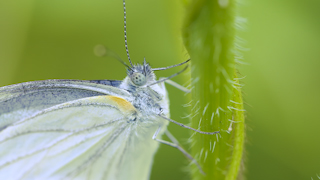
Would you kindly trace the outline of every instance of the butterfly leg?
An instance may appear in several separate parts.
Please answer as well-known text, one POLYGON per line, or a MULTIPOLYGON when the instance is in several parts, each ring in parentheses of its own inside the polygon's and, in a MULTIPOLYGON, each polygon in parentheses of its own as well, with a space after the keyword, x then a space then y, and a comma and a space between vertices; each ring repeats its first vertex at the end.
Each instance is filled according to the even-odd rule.
POLYGON ((180 126, 184 128, 185 128, 198 132, 198 133, 211 135, 215 134, 220 133, 220 131, 208 132, 201 131, 197 129, 195 129, 191 127, 190 127, 178 122, 166 117, 161 115, 162 114, 155 114, 157 115, 163 119, 167 120, 180 126))
POLYGON ((160 125, 159 127, 155 133, 154 132, 153 139, 163 144, 165 144, 178 149, 180 151, 189 159, 194 163, 196 164, 196 165, 199 169, 202 174, 205 174, 202 169, 201 167, 195 159, 186 151, 179 145, 179 143, 175 137, 167 130, 165 131, 166 135, 172 142, 167 141, 159 139, 157 139, 157 136, 160 131, 162 127, 160 125))
MULTIPOLYGON (((186 93, 190 93, 192 91, 183 86, 169 79, 166 79, 164 82, 171 85, 180 90, 186 93)), ((162 79, 161 77, 160 80, 162 79)))

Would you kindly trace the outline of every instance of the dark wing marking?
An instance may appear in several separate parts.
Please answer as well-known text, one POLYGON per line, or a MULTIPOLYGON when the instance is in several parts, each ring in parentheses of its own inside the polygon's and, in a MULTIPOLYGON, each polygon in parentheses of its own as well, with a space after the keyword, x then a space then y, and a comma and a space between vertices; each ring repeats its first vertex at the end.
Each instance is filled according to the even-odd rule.
POLYGON ((115 87, 119 87, 122 82, 123 81, 115 80, 89 80, 89 82, 97 83, 100 84, 109 85, 115 87))

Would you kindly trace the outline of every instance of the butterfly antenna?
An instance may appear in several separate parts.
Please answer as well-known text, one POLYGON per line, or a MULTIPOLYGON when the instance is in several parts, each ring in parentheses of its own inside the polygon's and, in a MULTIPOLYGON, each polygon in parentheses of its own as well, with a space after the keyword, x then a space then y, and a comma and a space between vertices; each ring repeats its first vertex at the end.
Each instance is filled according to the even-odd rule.
POLYGON ((186 60, 186 61, 179 64, 174 65, 166 67, 158 68, 153 68, 152 70, 154 71, 165 70, 175 67, 180 66, 190 61, 192 59, 190 59, 186 60))
POLYGON ((126 11, 125 0, 123 0, 124 15, 124 31, 125 45, 126 50, 128 59, 130 63, 131 67, 133 67, 133 65, 130 58, 128 47, 127 43, 127 39, 126 24, 126 11))

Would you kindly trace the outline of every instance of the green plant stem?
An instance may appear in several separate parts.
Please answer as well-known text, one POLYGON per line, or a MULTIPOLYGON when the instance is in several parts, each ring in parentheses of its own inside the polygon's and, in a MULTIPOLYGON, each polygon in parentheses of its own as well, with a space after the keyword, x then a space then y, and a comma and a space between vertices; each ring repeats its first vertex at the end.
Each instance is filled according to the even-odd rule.
POLYGON ((226 179, 237 179, 242 157, 244 133, 244 121, 243 110, 240 88, 235 80, 235 62, 234 58, 235 42, 235 4, 234 0, 191 0, 187 3, 185 23, 183 30, 183 37, 192 61, 192 69, 191 73, 193 90, 192 93, 192 118, 192 126, 201 130, 210 132, 220 130, 220 134, 211 136, 196 133, 192 136, 191 141, 192 155, 198 160, 206 175, 201 174, 199 170, 196 166, 192 166, 192 175, 193 179, 215 179, 219 180, 226 179), (242 122, 236 123, 231 123, 236 119, 242 122))

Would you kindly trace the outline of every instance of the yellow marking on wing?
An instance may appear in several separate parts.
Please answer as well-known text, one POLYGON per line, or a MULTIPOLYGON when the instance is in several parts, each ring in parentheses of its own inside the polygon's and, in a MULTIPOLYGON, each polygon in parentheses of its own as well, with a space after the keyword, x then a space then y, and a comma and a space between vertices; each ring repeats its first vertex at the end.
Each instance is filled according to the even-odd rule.
POLYGON ((129 102, 126 100, 125 99, 114 96, 108 96, 109 99, 115 101, 118 105, 118 106, 128 110, 135 110, 134 106, 129 102))
POLYGON ((135 107, 128 101, 122 98, 116 96, 112 96, 108 95, 110 96, 101 96, 104 97, 106 101, 107 99, 107 103, 110 103, 108 104, 113 105, 117 107, 121 111, 125 113, 133 113, 131 112, 136 111, 135 107))

